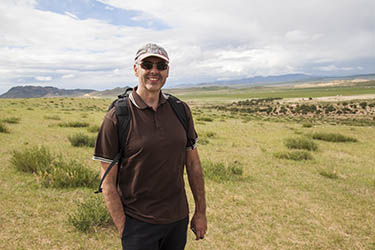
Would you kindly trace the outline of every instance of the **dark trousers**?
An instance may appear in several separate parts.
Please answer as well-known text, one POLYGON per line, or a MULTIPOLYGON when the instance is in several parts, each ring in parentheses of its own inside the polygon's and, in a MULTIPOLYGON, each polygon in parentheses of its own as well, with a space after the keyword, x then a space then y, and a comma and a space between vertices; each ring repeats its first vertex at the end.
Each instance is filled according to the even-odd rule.
POLYGON ((187 236, 188 218, 169 224, 153 224, 144 222, 136 219, 126 215, 126 221, 124 231, 122 237, 122 244, 123 250, 182 250, 185 248, 187 236))

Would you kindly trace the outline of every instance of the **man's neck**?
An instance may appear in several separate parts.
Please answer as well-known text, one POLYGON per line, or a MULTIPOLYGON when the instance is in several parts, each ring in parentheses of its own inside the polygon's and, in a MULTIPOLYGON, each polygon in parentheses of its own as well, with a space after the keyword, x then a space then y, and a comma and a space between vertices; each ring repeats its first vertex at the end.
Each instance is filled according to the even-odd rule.
POLYGON ((136 92, 148 106, 152 107, 154 111, 155 110, 156 112, 159 102, 160 90, 155 92, 146 91, 138 87, 136 91, 136 92))

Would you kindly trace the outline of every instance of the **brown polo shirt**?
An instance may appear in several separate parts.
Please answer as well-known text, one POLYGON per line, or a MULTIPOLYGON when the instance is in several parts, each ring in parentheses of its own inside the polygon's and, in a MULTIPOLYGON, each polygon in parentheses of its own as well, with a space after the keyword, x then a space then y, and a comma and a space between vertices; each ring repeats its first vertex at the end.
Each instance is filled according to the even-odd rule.
MULTIPOLYGON (((126 140, 119 179, 119 189, 126 214, 143 221, 159 224, 172 223, 188 216, 188 206, 186 197, 183 177, 187 146, 187 141, 185 129, 178 119, 163 93, 160 94, 159 105, 156 112, 144 102, 134 90, 129 97, 129 105, 132 118, 130 124, 129 132, 126 140)), ((100 130, 95 148, 94 159, 110 163, 117 153, 119 148, 117 129, 117 121, 114 108, 106 114, 100 130)), ((193 121, 189 107, 184 103, 189 123, 189 137, 197 139, 197 135, 194 128, 193 121)))

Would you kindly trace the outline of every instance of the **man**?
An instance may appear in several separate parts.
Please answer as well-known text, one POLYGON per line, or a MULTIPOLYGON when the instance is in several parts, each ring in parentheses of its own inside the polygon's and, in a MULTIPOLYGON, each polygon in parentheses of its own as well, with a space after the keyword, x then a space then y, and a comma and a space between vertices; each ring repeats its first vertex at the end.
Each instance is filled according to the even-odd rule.
MULTIPOLYGON (((167 100, 168 96, 163 93, 161 89, 165 83, 169 73, 169 58, 166 50, 155 44, 147 44, 136 52, 135 62, 133 67, 135 75, 138 79, 138 85, 129 96, 129 106, 131 117, 130 126, 121 163, 118 189, 116 182, 118 165, 114 166, 103 183, 103 194, 109 212, 122 238, 123 249, 130 250, 136 249, 159 250, 177 250, 185 248, 188 223, 188 208, 183 177, 185 164, 189 182, 195 200, 195 211, 190 224, 191 230, 196 234, 196 240, 203 239, 207 231, 206 208, 204 183, 201 165, 197 149, 195 144, 197 137, 189 107, 184 103, 185 110, 188 118, 188 133, 183 127, 167 100), (193 145, 186 143, 189 139, 193 141, 193 145)), ((95 148, 94 159, 101 161, 101 175, 103 176, 119 149, 117 130, 117 120, 113 108, 106 115, 99 133, 95 148)))

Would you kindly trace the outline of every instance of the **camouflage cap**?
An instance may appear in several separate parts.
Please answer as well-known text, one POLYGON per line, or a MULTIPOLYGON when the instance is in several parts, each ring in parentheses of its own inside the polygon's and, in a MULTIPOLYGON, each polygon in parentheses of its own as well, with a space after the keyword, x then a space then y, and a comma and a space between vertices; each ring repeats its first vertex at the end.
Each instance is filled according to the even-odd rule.
POLYGON ((158 57, 166 61, 167 62, 169 62, 169 58, 167 53, 165 49, 161 47, 156 44, 150 43, 148 43, 137 51, 136 55, 135 60, 136 63, 141 61, 145 58, 152 56, 158 57))

